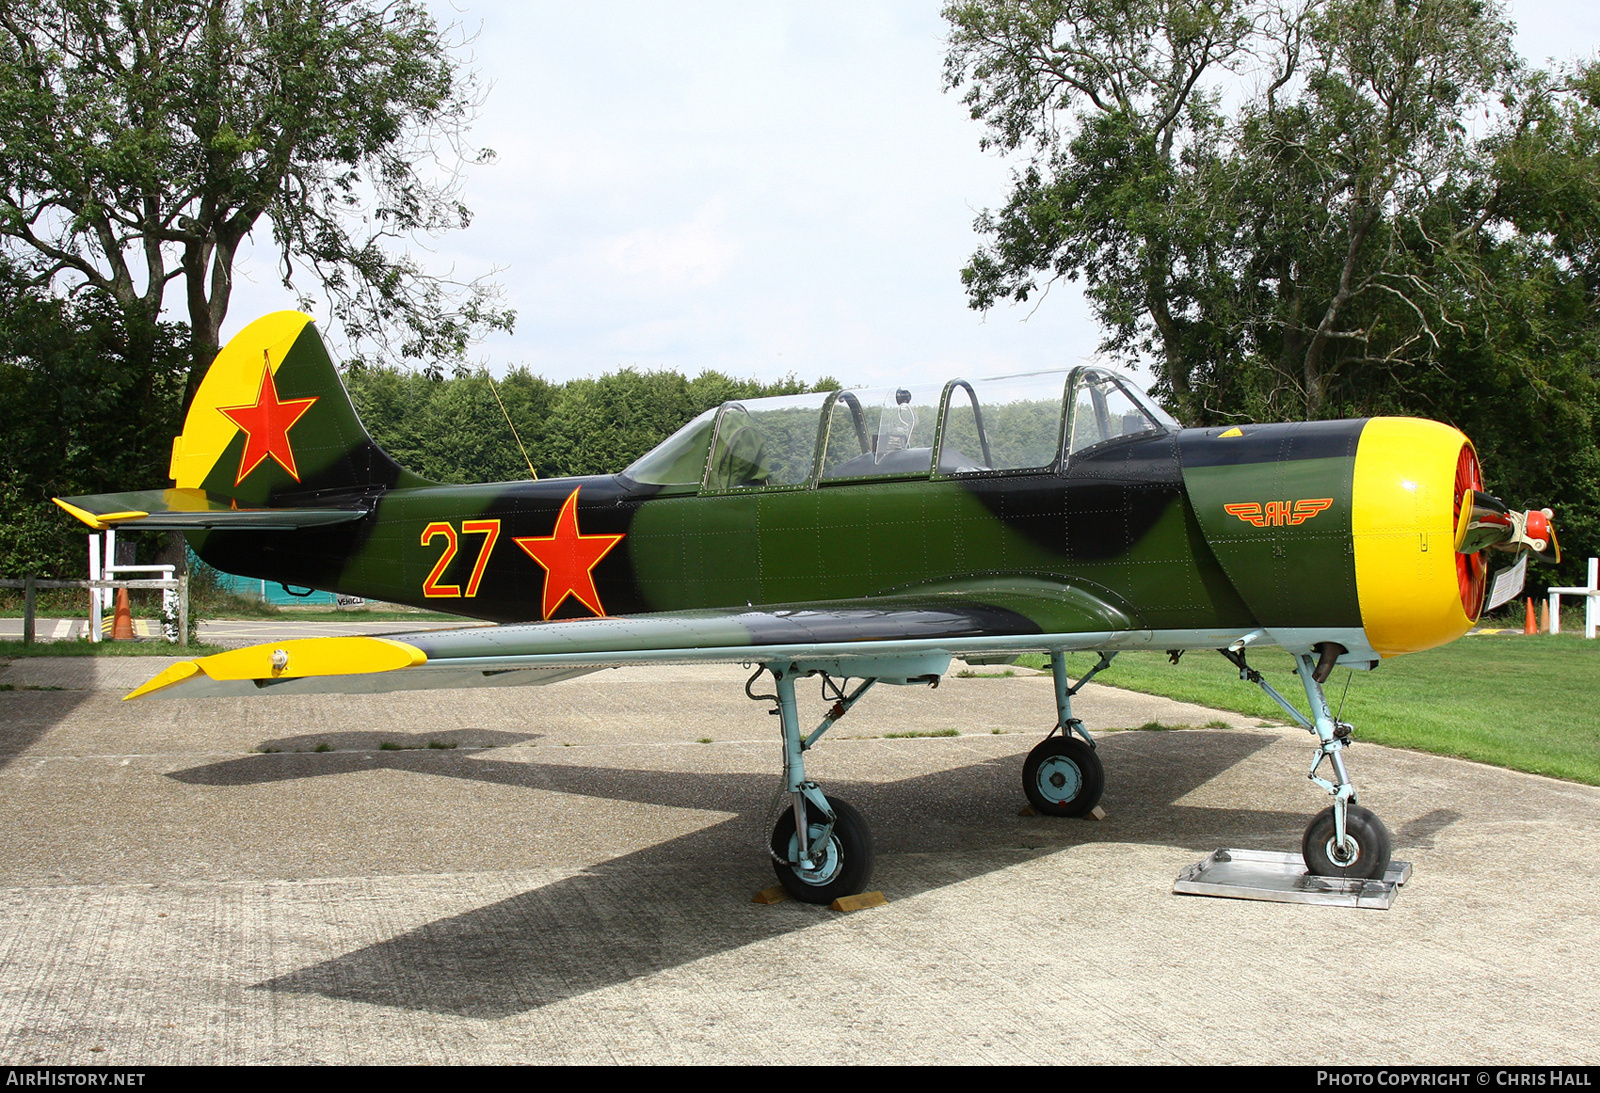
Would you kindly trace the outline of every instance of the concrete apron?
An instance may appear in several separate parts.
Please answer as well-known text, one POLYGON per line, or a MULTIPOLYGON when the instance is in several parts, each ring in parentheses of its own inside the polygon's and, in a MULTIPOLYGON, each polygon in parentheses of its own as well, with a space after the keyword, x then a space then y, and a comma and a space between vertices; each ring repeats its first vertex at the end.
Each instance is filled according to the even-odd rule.
MULTIPOLYGON (((886 906, 846 915, 795 903, 755 906, 750 895, 774 882, 763 848, 781 759, 775 720, 743 698, 738 668, 611 672, 528 691, 121 703, 117 697, 166 661, 64 659, 17 661, 1 673, 0 786, 0 1059, 7 1063, 580 1062, 1596 1062, 1600 1006, 1595 899, 1600 790, 1367 744, 1352 752, 1353 775, 1417 874, 1392 911, 1361 911, 1171 896, 1175 874, 1219 845, 1293 851, 1321 798, 1304 779, 1310 738, 1243 717, 1091 685, 1077 703, 1092 733, 1158 722, 1195 729, 1103 734, 1104 822, 1021 817, 1020 761, 1054 718, 1048 677, 946 679, 940 688, 879 688, 810 757, 822 786, 857 805, 874 827, 886 906), (882 734, 953 729, 961 736, 885 740, 882 734)), ((822 714, 814 682, 800 690, 806 714, 822 714)))

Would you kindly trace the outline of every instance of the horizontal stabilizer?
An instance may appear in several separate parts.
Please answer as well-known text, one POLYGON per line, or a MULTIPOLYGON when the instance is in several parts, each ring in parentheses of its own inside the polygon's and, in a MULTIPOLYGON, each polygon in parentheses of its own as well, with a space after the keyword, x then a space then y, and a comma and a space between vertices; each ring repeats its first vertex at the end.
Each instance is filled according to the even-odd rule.
POLYGON ((361 506, 280 508, 244 507, 191 487, 125 493, 54 498, 57 505, 96 531, 127 526, 140 530, 289 530, 349 522, 365 517, 370 509, 361 506))

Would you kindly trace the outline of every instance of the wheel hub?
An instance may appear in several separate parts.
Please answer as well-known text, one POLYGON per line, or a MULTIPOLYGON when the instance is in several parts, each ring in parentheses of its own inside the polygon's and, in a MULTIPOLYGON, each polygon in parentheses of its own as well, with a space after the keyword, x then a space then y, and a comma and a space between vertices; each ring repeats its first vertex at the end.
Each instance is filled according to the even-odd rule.
POLYGON ((1327 841, 1326 850, 1329 860, 1341 867, 1348 867, 1354 864, 1360 857, 1360 847, 1358 842, 1351 836, 1347 834, 1345 846, 1338 845, 1336 839, 1331 838, 1327 841))
POLYGON ((808 828, 812 860, 810 868, 800 860, 798 837, 791 834, 788 847, 788 860, 794 865, 793 874, 806 884, 819 887, 829 884, 836 878, 843 864, 837 838, 830 835, 825 846, 819 848, 818 841, 827 829, 827 824, 810 824, 808 828))
POLYGON ((1040 792, 1046 799, 1056 803, 1068 803, 1078 796, 1083 784, 1082 774, 1075 762, 1063 756, 1053 756, 1039 766, 1038 780, 1040 792))

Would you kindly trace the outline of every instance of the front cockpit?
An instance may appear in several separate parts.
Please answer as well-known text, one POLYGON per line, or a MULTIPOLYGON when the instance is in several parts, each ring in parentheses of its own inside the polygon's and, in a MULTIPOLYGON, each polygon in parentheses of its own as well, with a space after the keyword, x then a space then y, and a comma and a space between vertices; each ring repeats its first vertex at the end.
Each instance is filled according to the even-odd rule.
POLYGON ((1175 432, 1180 426, 1128 378, 1096 366, 1069 370, 878 389, 836 391, 727 402, 700 415, 622 472, 625 480, 671 492, 719 493, 749 490, 800 489, 857 482, 1058 472, 1070 461, 1129 439, 1175 432))

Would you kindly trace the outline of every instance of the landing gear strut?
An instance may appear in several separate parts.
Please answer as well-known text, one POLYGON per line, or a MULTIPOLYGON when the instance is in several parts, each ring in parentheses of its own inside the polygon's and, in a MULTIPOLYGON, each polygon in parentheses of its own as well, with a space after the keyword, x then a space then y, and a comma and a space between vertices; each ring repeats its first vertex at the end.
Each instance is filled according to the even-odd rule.
POLYGON ((767 846, 777 878, 792 898, 805 903, 828 904, 841 897, 861 893, 870 882, 875 863, 873 839, 864 817, 847 802, 826 796, 805 773, 804 754, 877 683, 902 684, 927 683, 935 686, 948 665, 948 656, 853 660, 848 668, 868 674, 849 694, 844 689, 845 666, 838 660, 770 663, 757 668, 745 685, 747 697, 774 701, 784 744, 783 794, 788 798, 772 830, 767 846), (825 696, 835 702, 816 730, 802 737, 795 693, 796 679, 821 674, 825 696), (763 672, 770 672, 775 682, 775 694, 755 694, 750 687, 763 672))
POLYGON ((1243 646, 1218 650, 1239 668, 1241 678, 1258 685, 1304 728, 1317 737, 1318 748, 1307 777, 1333 797, 1333 804, 1318 814, 1308 826, 1302 840, 1302 851, 1308 871, 1316 875, 1361 879, 1381 879, 1390 864, 1392 846, 1389 831, 1375 813, 1359 805, 1357 791, 1348 774, 1342 753, 1352 744, 1352 726, 1333 717, 1321 686, 1343 648, 1325 643, 1312 650, 1318 655, 1297 654, 1296 665, 1312 715, 1310 721, 1245 662, 1243 646), (1318 775, 1324 763, 1329 763, 1334 781, 1318 775))
POLYGON ((1070 685, 1062 652, 1052 652, 1051 661, 1058 711, 1057 724, 1046 738, 1030 752, 1023 769, 1023 788, 1036 814, 1061 817, 1080 817, 1086 815, 1098 804, 1104 788, 1104 770, 1093 740, 1072 712, 1071 699, 1093 676, 1108 666, 1115 655, 1102 653, 1100 661, 1074 685, 1070 685))

